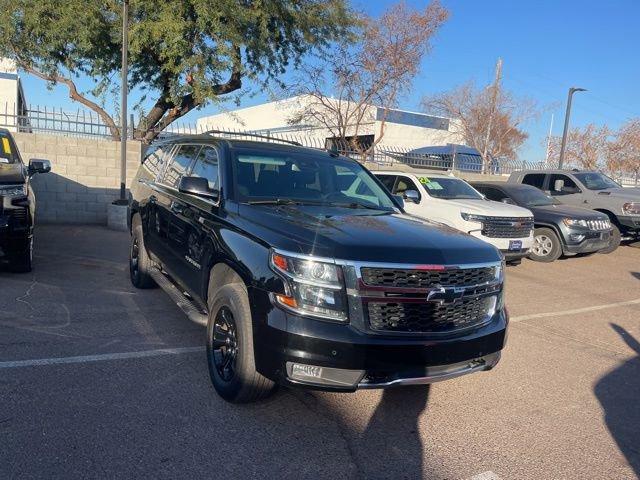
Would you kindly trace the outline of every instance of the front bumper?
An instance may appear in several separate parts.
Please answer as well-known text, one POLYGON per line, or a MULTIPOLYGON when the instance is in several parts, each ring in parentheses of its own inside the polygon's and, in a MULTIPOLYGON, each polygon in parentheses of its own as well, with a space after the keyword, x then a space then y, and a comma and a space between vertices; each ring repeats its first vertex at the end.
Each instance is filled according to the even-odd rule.
POLYGON ((254 343, 256 354, 256 367, 261 374, 281 384, 303 386, 316 389, 343 391, 354 391, 360 388, 383 388, 395 385, 408 384, 431 383, 478 371, 492 369, 501 357, 499 353, 505 345, 508 318, 505 310, 497 311, 489 322, 470 332, 445 336, 406 336, 371 334, 360 331, 353 326, 300 317, 274 307, 269 313, 265 323, 254 324, 254 343), (293 364, 298 364, 329 369, 327 375, 337 381, 330 384, 323 384, 311 377, 292 376, 293 364), (334 369, 349 372, 333 372, 334 369))
POLYGON ((499 238, 487 237, 478 230, 468 232, 472 235, 494 246, 503 253, 503 254, 507 260, 521 258, 526 256, 533 245, 534 241, 533 234, 527 237, 517 238, 499 238), (520 242, 521 248, 515 250, 511 249, 514 242, 520 242))
POLYGON ((618 215, 617 219, 619 223, 623 228, 624 231, 631 231, 637 233, 635 234, 640 234, 640 216, 636 215, 618 215))
POLYGON ((563 247, 563 252, 571 254, 590 253, 596 252, 605 248, 609 245, 611 237, 611 231, 609 230, 604 232, 590 231, 585 234, 585 239, 578 243, 574 244, 565 244, 563 247))

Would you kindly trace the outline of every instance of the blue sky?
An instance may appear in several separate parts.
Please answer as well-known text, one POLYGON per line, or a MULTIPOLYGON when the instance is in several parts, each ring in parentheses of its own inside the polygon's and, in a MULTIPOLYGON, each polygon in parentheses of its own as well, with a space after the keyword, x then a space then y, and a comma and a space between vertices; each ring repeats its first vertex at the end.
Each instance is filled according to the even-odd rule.
MULTIPOLYGON (((533 161, 542 159, 551 113, 555 115, 554 134, 561 134, 567 90, 571 85, 587 88, 588 92, 575 94, 571 126, 582 126, 589 123, 606 124, 615 129, 630 117, 640 117, 640 43, 638 29, 640 14, 640 0, 614 0, 607 2, 591 0, 510 0, 441 0, 452 16, 435 38, 433 52, 425 60, 411 90, 402 97, 400 108, 419 110, 420 99, 425 95, 442 92, 473 78, 481 85, 492 81, 497 57, 503 58, 503 81, 506 88, 517 94, 534 99, 542 106, 552 106, 539 119, 526 125, 530 138, 520 151, 521 159, 533 161)), ((29 103, 75 109, 79 106, 67 99, 66 89, 59 87, 49 92, 40 80, 23 75, 24 88, 29 103)), ((363 1, 352 0, 353 6, 375 16, 394 2, 390 0, 363 1)), ((185 117, 186 122, 194 122, 197 117, 217 112, 217 107, 210 106, 185 117)), ((243 100, 242 107, 264 102, 265 97, 259 94, 243 100)), ((414 0, 407 2, 416 7, 424 7, 429 2, 414 0)), ((80 82, 81 87, 89 83, 80 82)))

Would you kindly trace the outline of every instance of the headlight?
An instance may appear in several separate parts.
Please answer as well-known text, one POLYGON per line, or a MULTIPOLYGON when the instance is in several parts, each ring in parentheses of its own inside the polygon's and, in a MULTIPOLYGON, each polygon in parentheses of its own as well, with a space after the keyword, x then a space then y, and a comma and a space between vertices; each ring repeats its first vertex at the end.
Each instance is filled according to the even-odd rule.
POLYGON ((625 203, 622 207, 622 209, 623 213, 631 215, 640 215, 640 202, 632 202, 628 203, 625 203))
POLYGON ((286 277, 287 283, 287 295, 278 294, 274 295, 276 302, 282 306, 302 315, 307 315, 341 321, 347 321, 347 307, 341 271, 337 265, 313 260, 288 256, 272 251, 270 260, 272 268, 286 277))
POLYGON ((575 227, 587 227, 588 225, 586 220, 582 220, 570 218, 565 218, 564 217, 563 222, 566 226, 570 228, 575 227))
POLYGON ((20 185, 12 185, 0 186, 0 196, 13 197, 18 197, 27 195, 27 191, 26 184, 22 184, 20 185))
POLYGON ((472 213, 461 212, 461 217, 466 221, 482 223, 483 222, 485 217, 481 215, 471 214, 472 213))

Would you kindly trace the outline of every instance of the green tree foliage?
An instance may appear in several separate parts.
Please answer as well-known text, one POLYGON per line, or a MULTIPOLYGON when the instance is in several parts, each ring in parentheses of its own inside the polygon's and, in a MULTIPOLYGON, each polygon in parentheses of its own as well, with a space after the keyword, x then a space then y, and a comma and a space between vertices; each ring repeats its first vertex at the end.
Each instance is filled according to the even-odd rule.
MULTIPOLYGON (((135 131, 136 137, 148 142, 170 124, 190 111, 241 89, 243 79, 249 79, 262 85, 278 79, 288 66, 297 64, 305 54, 314 49, 322 49, 334 41, 348 38, 354 22, 354 15, 343 0, 130 0, 129 47, 129 89, 136 89, 155 102, 141 119, 135 131)), ((69 89, 71 98, 96 111, 110 128, 114 138, 118 137, 117 125, 100 103, 117 89, 121 52, 122 22, 122 0, 0 0, 0 55, 14 59, 20 68, 52 84, 65 84, 69 89), (74 79, 86 75, 96 81, 96 88, 88 94, 77 91, 74 79)))

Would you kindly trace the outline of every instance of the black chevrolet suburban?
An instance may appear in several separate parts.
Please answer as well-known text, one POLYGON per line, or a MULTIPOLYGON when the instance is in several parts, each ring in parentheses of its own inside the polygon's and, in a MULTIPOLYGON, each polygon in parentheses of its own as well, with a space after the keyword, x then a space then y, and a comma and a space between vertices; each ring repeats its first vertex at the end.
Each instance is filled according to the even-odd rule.
POLYGON ((0 128, 0 261, 8 262, 11 269, 16 272, 28 272, 32 270, 33 250, 33 232, 35 213, 35 197, 31 184, 31 179, 34 174, 48 172, 52 169, 48 160, 31 159, 28 166, 25 166, 12 136, 8 130, 0 128))
POLYGON ((529 185, 500 182, 471 182, 472 186, 490 200, 518 205, 530 210, 534 216, 534 243, 529 255, 532 260, 543 262, 552 262, 564 255, 568 256, 577 254, 598 252, 605 253, 612 253, 619 246, 619 239, 612 236, 612 224, 606 214, 580 207, 564 205, 542 191, 529 185))
POLYGON ((149 147, 131 187, 130 212, 131 241, 130 274, 132 283, 140 289, 160 285, 192 320, 206 325, 206 347, 210 376, 217 393, 230 402, 250 402, 267 396, 277 384, 340 391, 436 382, 495 366, 504 347, 508 320, 503 298, 503 258, 494 247, 463 233, 404 214, 400 199, 391 196, 381 183, 359 163, 331 152, 305 148, 282 141, 261 142, 207 135, 175 136, 149 147))

